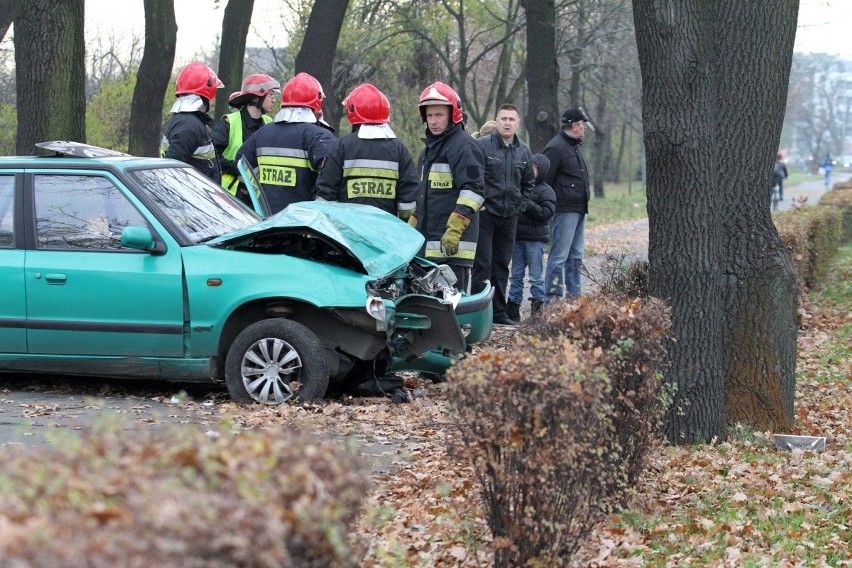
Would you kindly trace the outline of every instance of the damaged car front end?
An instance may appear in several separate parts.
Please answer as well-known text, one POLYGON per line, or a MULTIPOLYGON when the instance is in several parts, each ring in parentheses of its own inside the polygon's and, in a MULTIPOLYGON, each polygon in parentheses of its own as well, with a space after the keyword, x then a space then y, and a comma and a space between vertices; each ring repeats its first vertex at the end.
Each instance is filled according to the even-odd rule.
MULTIPOLYGON (((451 270, 415 256, 424 241, 421 234, 393 216, 371 207, 350 204, 307 202, 292 205, 273 217, 209 242, 210 247, 246 253, 266 253, 275 257, 282 255, 319 264, 311 274, 300 271, 300 287, 313 291, 328 290, 329 294, 300 295, 288 293, 289 299, 274 302, 263 310, 267 316, 283 317, 302 324, 318 337, 325 350, 329 389, 346 390, 383 377, 393 370, 417 370, 440 375, 468 350, 469 345, 488 336, 491 328, 491 298, 493 293, 489 285, 480 294, 465 296, 455 288, 455 278, 451 270), (363 288, 348 285, 353 274, 361 275, 363 288)), ((278 382, 277 373, 267 373, 267 379, 252 386, 256 393, 264 393, 264 382, 278 382)), ((259 394, 251 398, 264 402, 277 402, 274 398, 263 400, 259 394)), ((253 384, 250 376, 243 383, 253 384)))

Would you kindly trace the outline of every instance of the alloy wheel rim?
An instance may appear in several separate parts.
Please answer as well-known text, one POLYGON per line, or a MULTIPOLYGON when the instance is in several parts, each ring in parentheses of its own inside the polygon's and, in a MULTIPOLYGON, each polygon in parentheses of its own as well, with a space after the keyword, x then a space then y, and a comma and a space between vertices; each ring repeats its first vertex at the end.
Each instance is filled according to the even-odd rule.
POLYGON ((280 404, 293 398, 296 394, 297 386, 292 386, 301 376, 302 360, 295 348, 287 342, 279 338, 264 338, 257 341, 245 352, 241 364, 241 377, 246 390, 251 398, 258 402, 266 404, 280 404))

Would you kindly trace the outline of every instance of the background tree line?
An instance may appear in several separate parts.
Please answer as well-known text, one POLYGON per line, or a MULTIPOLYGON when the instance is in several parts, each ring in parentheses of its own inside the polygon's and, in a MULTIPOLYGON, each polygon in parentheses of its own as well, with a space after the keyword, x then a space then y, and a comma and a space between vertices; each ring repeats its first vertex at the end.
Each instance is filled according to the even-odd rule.
MULTIPOLYGON (((678 386, 666 428, 669 440, 686 443, 725 438, 726 422, 739 419, 762 429, 788 429, 794 421, 796 286, 789 256, 770 218, 768 190, 773 155, 779 145, 789 82, 799 0, 746 3, 736 0, 520 0, 283 0, 282 36, 246 53, 246 37, 252 19, 269 15, 253 13, 254 0, 225 0, 222 32, 198 58, 216 68, 227 87, 217 99, 214 115, 224 114, 225 98, 249 72, 264 72, 284 80, 303 70, 318 77, 326 89, 325 118, 343 132, 341 100, 354 85, 370 80, 391 98, 393 128, 416 156, 423 130, 415 107, 421 90, 436 79, 450 83, 463 98, 470 131, 492 117, 501 103, 514 102, 525 116, 526 137, 535 152, 558 131, 561 111, 570 106, 583 106, 597 129, 586 145, 595 197, 604 197, 604 181, 632 178, 647 157, 650 293, 670 303, 676 341, 669 346, 671 363, 667 379, 678 386)), ((145 0, 145 38, 132 44, 130 53, 117 54, 108 40, 84 46, 82 0, 32 0, 19 12, 20 0, 0 0, 0 32, 14 22, 15 98, 0 109, 0 119, 10 119, 9 105, 18 112, 14 151, 29 153, 34 142, 50 139, 78 140, 156 156, 163 122, 172 100, 176 35, 174 0, 145 0)), ((800 98, 790 119, 800 121, 830 83, 814 78, 814 87, 800 98)), ((836 146, 836 137, 820 143, 836 146)))

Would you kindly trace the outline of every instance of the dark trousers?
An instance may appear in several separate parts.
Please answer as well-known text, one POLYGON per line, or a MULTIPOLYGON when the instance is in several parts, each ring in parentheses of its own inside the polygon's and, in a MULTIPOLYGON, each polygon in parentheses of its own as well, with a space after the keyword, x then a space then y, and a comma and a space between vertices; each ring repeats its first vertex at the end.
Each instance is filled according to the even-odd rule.
POLYGON ((493 300, 493 312, 495 317, 506 314, 507 306, 506 302, 509 273, 509 267, 514 251, 514 245, 518 216, 502 217, 491 213, 486 210, 479 212, 479 230, 476 253, 472 274, 472 284, 473 294, 483 290, 485 280, 489 280, 495 290, 493 300))
POLYGON ((451 268, 457 279, 455 286, 459 291, 467 294, 471 294, 471 267, 455 264, 445 263, 451 268))

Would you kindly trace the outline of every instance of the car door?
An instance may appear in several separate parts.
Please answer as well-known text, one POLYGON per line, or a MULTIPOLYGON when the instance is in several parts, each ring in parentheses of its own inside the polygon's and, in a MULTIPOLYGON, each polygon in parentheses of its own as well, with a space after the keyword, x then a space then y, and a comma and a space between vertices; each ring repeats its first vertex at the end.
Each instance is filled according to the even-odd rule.
POLYGON ((130 225, 153 226, 129 197, 129 191, 113 176, 105 172, 57 171, 32 171, 24 185, 30 189, 28 200, 31 244, 26 254, 25 267, 28 353, 32 354, 179 357, 184 355, 184 299, 180 248, 172 240, 163 255, 121 248, 121 229, 130 225))
POLYGON ((15 190, 19 179, 14 172, 5 172, 0 175, 0 280, 2 287, 0 294, 0 353, 27 353, 25 324, 26 312, 24 278, 24 262, 25 254, 19 245, 23 240, 16 232, 20 224, 20 191, 15 190))

